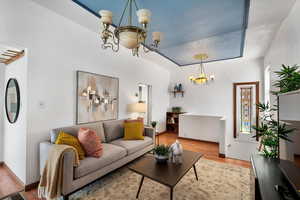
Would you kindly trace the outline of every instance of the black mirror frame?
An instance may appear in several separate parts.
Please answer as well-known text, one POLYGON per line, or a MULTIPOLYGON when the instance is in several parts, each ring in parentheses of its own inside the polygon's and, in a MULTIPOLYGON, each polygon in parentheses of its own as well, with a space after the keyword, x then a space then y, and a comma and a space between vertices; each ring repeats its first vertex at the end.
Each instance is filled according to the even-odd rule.
POLYGON ((5 96, 5 109, 7 118, 9 122, 10 123, 12 124, 16 122, 18 118, 20 110, 20 103, 21 105, 20 98, 20 92, 19 85, 17 80, 13 78, 10 78, 7 83, 6 87, 5 96), (17 95, 17 102, 18 102, 17 106, 17 110, 15 119, 12 121, 10 120, 7 108, 7 95, 9 83, 12 81, 15 83, 17 95))

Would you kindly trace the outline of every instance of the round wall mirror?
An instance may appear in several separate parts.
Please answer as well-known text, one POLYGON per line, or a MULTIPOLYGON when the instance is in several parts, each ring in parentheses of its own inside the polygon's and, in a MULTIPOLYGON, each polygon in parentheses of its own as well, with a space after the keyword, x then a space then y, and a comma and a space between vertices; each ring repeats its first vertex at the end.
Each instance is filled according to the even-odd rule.
POLYGON ((7 118, 10 123, 14 123, 17 121, 19 113, 20 107, 20 92, 18 83, 16 79, 9 79, 9 80, 6 87, 5 100, 5 105, 7 118))

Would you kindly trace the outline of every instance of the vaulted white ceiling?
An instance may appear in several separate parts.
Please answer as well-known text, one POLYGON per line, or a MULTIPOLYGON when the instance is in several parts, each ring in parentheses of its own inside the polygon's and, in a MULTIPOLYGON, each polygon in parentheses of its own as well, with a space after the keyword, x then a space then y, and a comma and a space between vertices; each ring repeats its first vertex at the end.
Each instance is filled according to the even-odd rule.
MULTIPOLYGON (((246 33, 245 46, 243 59, 250 59, 255 58, 264 57, 282 21, 286 18, 294 4, 296 0, 251 0, 249 13, 248 26, 246 33)), ((70 0, 53 0, 49 1, 41 0, 32 0, 42 6, 52 10, 57 13, 83 26, 92 31, 96 32, 100 32, 100 26, 99 19, 95 16, 85 10, 70 0)), ((168 65, 170 66, 175 65, 170 62, 163 57, 155 53, 149 53, 145 55, 142 55, 144 58, 161 65, 168 65)), ((99 40, 100 43, 100 37, 99 40)))

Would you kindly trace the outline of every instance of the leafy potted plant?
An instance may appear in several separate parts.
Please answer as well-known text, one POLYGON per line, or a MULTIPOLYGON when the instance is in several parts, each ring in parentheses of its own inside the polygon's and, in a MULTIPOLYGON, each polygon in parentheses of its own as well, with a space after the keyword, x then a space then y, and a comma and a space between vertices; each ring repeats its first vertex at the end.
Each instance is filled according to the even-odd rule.
MULTIPOLYGON (((278 111, 278 105, 274 105, 273 109, 268 103, 266 104, 260 103, 256 106, 258 106, 260 114, 260 123, 257 127, 253 126, 256 131, 256 136, 260 137, 260 143, 259 150, 265 157, 274 158, 279 158, 279 139, 286 140, 292 142, 289 138, 289 134, 293 132, 296 129, 289 129, 286 124, 287 123, 277 121, 278 117, 276 114, 278 111)), ((300 89, 300 75, 299 66, 295 65, 291 67, 290 66, 282 65, 280 71, 275 71, 275 73, 279 79, 272 85, 279 90, 275 91, 271 91, 273 95, 276 95, 300 89)))
POLYGON ((256 137, 258 136, 260 139, 260 143, 259 150, 265 157, 272 158, 278 158, 279 156, 279 139, 281 139, 286 140, 291 142, 291 141, 288 137, 289 133, 293 132, 295 130, 287 128, 286 124, 282 122, 278 122, 274 117, 274 113, 277 112, 277 108, 271 108, 269 104, 270 103, 265 104, 261 103, 258 104, 259 111, 262 115, 260 117, 260 123, 257 127, 253 125, 253 127, 256 131, 256 137))
POLYGON ((154 147, 153 152, 157 162, 160 163, 164 163, 168 160, 169 156, 170 150, 169 146, 165 145, 156 145, 158 146, 154 147))
POLYGON ((284 93, 300 89, 300 72, 299 68, 300 68, 298 65, 290 66, 282 65, 280 71, 276 71, 275 73, 279 78, 279 80, 275 81, 274 86, 280 89, 278 90, 280 91, 274 91, 273 94, 278 95, 276 94, 283 93, 284 93))

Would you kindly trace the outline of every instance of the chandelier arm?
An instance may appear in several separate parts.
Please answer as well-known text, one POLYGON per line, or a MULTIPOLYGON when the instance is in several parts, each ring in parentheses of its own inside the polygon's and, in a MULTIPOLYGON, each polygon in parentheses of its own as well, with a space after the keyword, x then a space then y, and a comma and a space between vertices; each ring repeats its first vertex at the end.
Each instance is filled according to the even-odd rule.
POLYGON ((144 43, 143 45, 143 49, 145 53, 149 53, 151 50, 146 48, 144 43))
POLYGON ((122 21, 125 13, 126 11, 130 0, 127 0, 127 2, 123 11, 121 17, 119 21, 118 27, 120 27, 122 21))
POLYGON ((138 49, 132 49, 132 55, 135 56, 139 57, 138 49))
POLYGON ((119 45, 119 39, 113 34, 112 33, 112 38, 113 42, 115 45, 119 45))
POLYGON ((108 29, 105 29, 102 31, 102 35, 108 33, 109 38, 110 37, 114 36, 114 33, 108 29))
POLYGON ((110 43, 102 44, 101 48, 102 47, 104 49, 111 48, 113 52, 118 52, 119 50, 119 45, 116 45, 116 48, 114 48, 115 45, 113 43, 109 42, 110 43))

